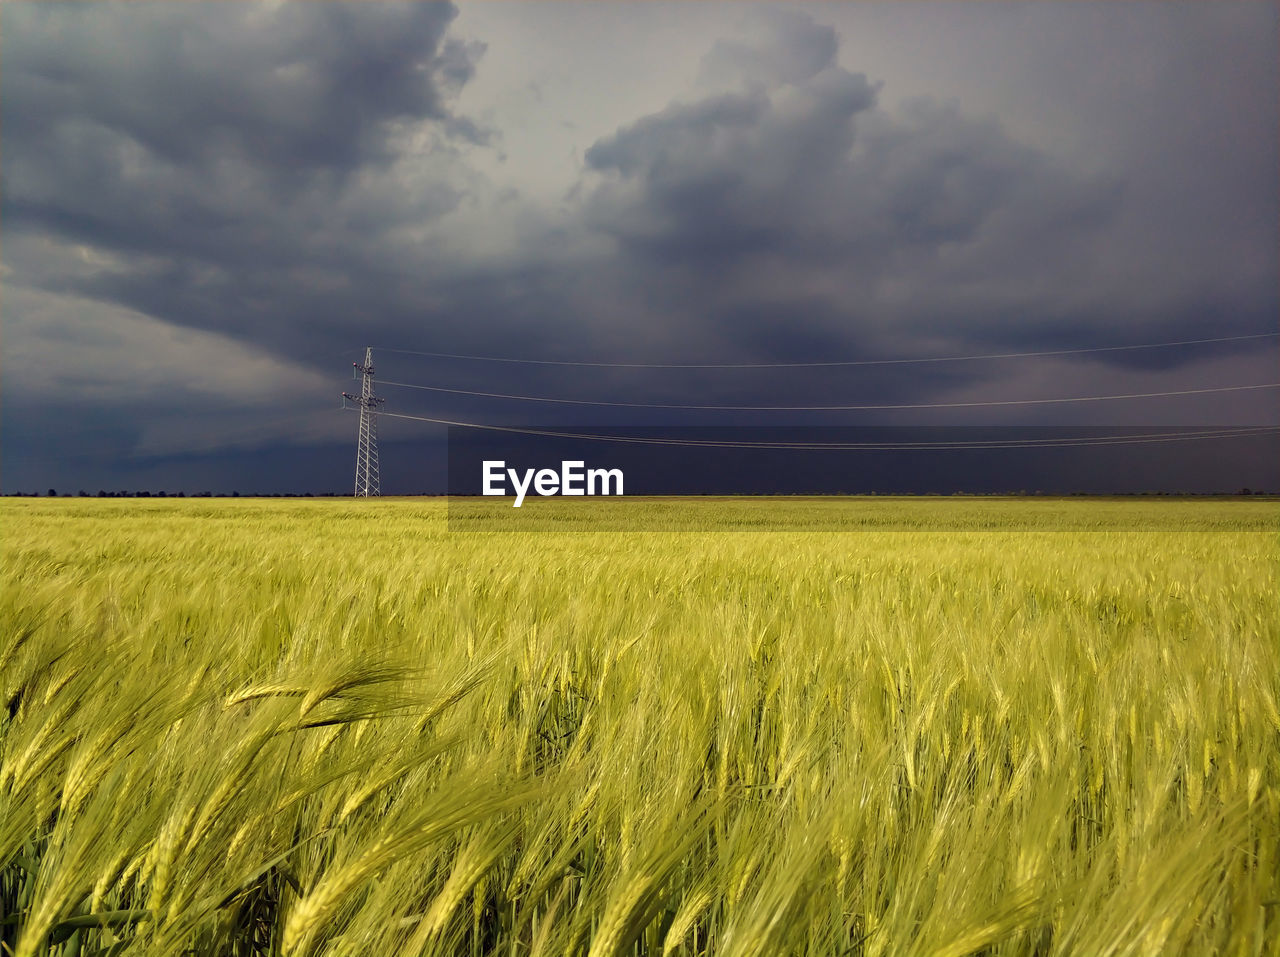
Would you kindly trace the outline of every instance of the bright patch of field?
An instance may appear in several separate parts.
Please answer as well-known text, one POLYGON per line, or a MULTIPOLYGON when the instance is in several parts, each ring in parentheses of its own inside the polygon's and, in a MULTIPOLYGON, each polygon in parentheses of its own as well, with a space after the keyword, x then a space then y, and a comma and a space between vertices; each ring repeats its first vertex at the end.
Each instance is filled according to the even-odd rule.
MULTIPOLYGON (((707 532, 448 533, 443 501, 8 500, 0 504, 0 943, 17 955, 297 955, 1051 955, 1280 954, 1280 549, 1275 502, 979 502, 1014 518, 990 531, 952 531, 933 502, 874 503, 891 521, 861 532, 724 531, 758 523, 760 503, 722 502, 707 532), (1033 523, 1016 510, 1050 509, 1033 523)), ((773 503, 811 526, 851 502, 773 503)))

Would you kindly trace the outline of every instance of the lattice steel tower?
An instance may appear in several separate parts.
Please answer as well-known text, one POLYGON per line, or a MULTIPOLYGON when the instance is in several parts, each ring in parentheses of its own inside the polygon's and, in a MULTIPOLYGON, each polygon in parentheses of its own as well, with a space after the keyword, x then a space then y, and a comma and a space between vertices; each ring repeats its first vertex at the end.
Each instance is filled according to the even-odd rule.
POLYGON ((353 376, 359 374, 362 379, 362 390, 359 396, 344 392, 343 398, 352 400, 360 409, 359 435, 356 461, 354 497, 380 496, 379 464, 377 444, 377 407, 386 400, 373 395, 374 366, 371 347, 367 350, 363 365, 353 362, 353 376))

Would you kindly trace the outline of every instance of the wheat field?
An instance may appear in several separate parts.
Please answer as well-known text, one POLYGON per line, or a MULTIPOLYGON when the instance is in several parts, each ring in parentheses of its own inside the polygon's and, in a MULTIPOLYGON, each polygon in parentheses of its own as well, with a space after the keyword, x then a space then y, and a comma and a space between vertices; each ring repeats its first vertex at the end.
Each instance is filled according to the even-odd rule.
MULTIPOLYGON (((993 502, 983 507, 1087 519, 1088 528, 958 531, 936 522, 938 503, 877 503, 912 529, 728 531, 758 503, 705 503, 728 525, 700 531, 450 532, 442 500, 8 500, 0 504, 0 954, 31 955, 734 955, 1280 955, 1280 540, 1275 502, 993 502)), ((767 506, 838 511, 858 515, 852 501, 767 506)))

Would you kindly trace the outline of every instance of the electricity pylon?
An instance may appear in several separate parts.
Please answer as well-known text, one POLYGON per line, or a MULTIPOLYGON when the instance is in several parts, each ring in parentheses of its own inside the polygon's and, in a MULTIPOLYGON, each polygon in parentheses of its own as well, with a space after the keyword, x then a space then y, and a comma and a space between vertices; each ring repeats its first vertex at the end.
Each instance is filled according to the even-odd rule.
POLYGON ((359 396, 344 392, 342 398, 352 400, 360 409, 359 435, 356 461, 354 497, 380 496, 379 462, 377 444, 377 409, 385 400, 373 394, 374 367, 371 347, 366 350, 364 364, 353 363, 353 376, 359 374, 362 378, 362 390, 359 396))

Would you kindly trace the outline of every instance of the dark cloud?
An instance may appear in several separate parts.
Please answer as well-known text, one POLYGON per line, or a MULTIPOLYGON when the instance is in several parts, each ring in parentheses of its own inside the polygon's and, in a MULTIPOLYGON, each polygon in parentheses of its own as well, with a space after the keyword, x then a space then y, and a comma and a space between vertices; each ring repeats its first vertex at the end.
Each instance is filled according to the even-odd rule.
POLYGON ((972 119, 954 104, 919 99, 893 115, 877 108, 877 88, 866 77, 829 65, 808 76, 797 70, 771 90, 716 94, 648 116, 591 146, 585 160, 602 179, 587 201, 587 222, 616 240, 627 255, 658 267, 714 277, 723 292, 708 299, 720 309, 756 311, 761 300, 772 302, 780 329, 795 331, 794 316, 826 313, 827 335, 853 340, 887 322, 944 333, 963 320, 958 335, 971 335, 975 316, 1001 314, 1001 298, 1021 290, 1022 308, 1034 303, 1051 320, 1059 307, 1036 301, 1027 288, 1071 269, 1086 271, 1098 251, 1093 242, 1115 217, 1124 195, 1124 183, 1114 178, 1076 176, 1049 157, 1013 140, 994 119, 972 119), (895 290, 909 286, 913 294, 900 304, 895 290), (946 304, 958 294, 965 300, 961 311, 946 304))
POLYGON ((250 166, 294 170, 349 170, 372 160, 389 160, 397 122, 455 119, 444 101, 472 76, 477 49, 444 38, 456 10, 448 3, 363 4, 301 3, 232 5, 104 2, 87 5, 58 3, 11 6, 6 12, 6 31, 20 39, 5 46, 4 85, 9 133, 17 142, 17 164, 37 149, 58 155, 82 142, 97 161, 147 159, 206 171, 230 153, 250 166))
MULTIPOLYGON (((2 173, 3 217, 9 230, 39 230, 121 253, 227 269, 279 267, 295 262, 343 269, 357 239, 438 217, 460 203, 460 186, 446 170, 406 170, 393 165, 414 149, 448 149, 450 141, 483 139, 478 126, 450 110, 448 100, 473 72, 480 48, 444 37, 456 10, 445 3, 105 4, 15 4, 6 9, 2 75, 5 152, 2 173)), ((173 271, 161 266, 155 279, 166 283, 173 271)), ((135 279, 145 280, 155 264, 145 264, 135 279)))
MULTIPOLYGON (((974 115, 952 101, 919 97, 891 110, 880 105, 880 86, 837 65, 835 34, 799 13, 773 12, 763 18, 764 36, 754 45, 718 43, 703 64, 714 90, 631 123, 593 145, 585 157, 595 183, 586 201, 586 221, 616 242, 622 253, 655 287, 673 289, 671 312, 694 296, 695 310, 731 347, 757 355, 795 355, 788 345, 816 347, 814 354, 902 355, 904 341, 929 341, 947 351, 991 351, 1109 345, 1267 329, 1280 302, 1274 266, 1260 273, 1250 253, 1276 237, 1274 223, 1258 233, 1256 207, 1239 186, 1212 182, 1213 169, 1203 163, 1153 201, 1150 181, 1166 174, 1142 164, 1076 166, 1019 140, 994 116, 974 115), (1205 218, 1202 200, 1187 200, 1208 188, 1218 197, 1213 220, 1205 218), (1237 207, 1238 231, 1220 224, 1237 207)), ((1175 368, 1194 354, 1169 350, 1110 354, 1101 359, 1119 368, 1175 368)), ((979 369, 913 369, 909 387, 919 393, 956 385, 956 375, 984 374, 979 369)), ((1258 201, 1275 211, 1274 189, 1268 181, 1258 201)))
MULTIPOLYGON (((132 451, 182 446, 183 433, 202 432, 199 454, 283 437, 318 442, 344 425, 290 429, 289 415, 311 422, 334 398, 314 381, 343 366, 342 351, 364 344, 539 357, 759 361, 1068 348, 1269 330, 1280 303, 1274 257, 1277 204, 1274 179, 1260 176, 1273 137, 1248 140, 1236 119, 1212 119, 1231 92, 1186 81, 1143 116, 1148 128, 1163 131, 1184 110, 1201 130, 1231 129, 1229 178, 1187 144, 1167 163, 1152 150, 1086 165, 1024 142, 1002 121, 940 96, 890 106, 882 84, 840 64, 840 36, 800 10, 760 10, 744 38, 711 44, 695 91, 647 116, 619 116, 616 130, 589 147, 573 197, 554 216, 527 198, 526 183, 493 183, 476 170, 475 154, 498 147, 501 133, 458 109, 459 95, 482 64, 483 46, 451 35, 455 9, 446 3, 101 3, 6 3, 0 57, 0 201, 6 285, 32 291, 6 314, 5 418, 6 445, 58 434, 71 444, 94 432, 132 451), (76 415, 75 376, 92 365, 94 336, 138 345, 138 367, 155 330, 198 333, 198 349, 236 367, 261 354, 284 369, 276 414, 249 429, 234 420, 271 391, 216 383, 192 369, 198 389, 164 377, 165 404, 104 382, 76 415), (67 362, 56 415, 25 360, 67 362), (39 319, 40 295, 66 298, 55 320, 39 319), (64 337, 75 362, 56 353, 41 327, 64 337), (114 409, 128 411, 129 427, 100 427, 114 409)), ((764 377, 583 371, 569 380, 553 367, 418 366, 383 354, 392 376, 458 388, 701 403, 919 401, 954 394, 998 396, 1007 383, 989 366, 945 365, 764 377)), ((403 407, 504 421, 581 419, 583 410, 399 394, 403 407)), ((1241 351, 1107 353, 1088 367, 1155 375, 1241 351)), ((1178 45, 1202 65, 1230 55, 1178 45)), ((184 355, 176 339, 163 356, 184 355)))
MULTIPOLYGON (((350 303, 385 285, 386 245, 457 208, 468 190, 468 173, 457 158, 458 146, 485 142, 489 133, 449 106, 471 74, 483 47, 445 36, 456 9, 439 3, 105 4, 13 4, 6 9, 2 68, 4 159, 0 172, 0 210, 7 234, 53 236, 110 254, 111 264, 88 275, 51 276, 43 286, 126 305, 169 322, 249 337, 281 348, 305 327, 304 313, 325 297, 350 303)), ((21 249, 9 264, 23 266, 21 249)))

